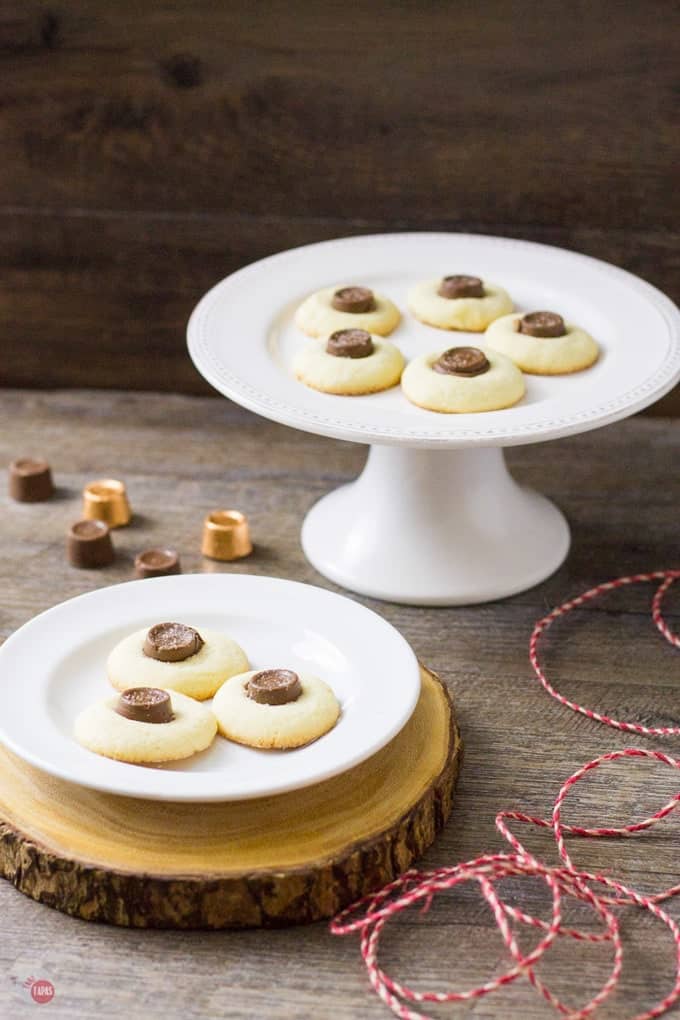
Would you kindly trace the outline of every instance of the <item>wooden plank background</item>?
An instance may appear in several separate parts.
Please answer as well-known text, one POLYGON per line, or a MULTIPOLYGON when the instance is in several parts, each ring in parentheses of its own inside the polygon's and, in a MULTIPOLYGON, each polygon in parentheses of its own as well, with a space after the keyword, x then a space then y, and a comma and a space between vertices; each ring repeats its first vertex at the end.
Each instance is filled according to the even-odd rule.
MULTIPOLYGON (((362 0, 355 3, 243 0, 208 2, 64 0, 54 6, 34 0, 4 0, 0 7, 0 141, 3 149, 0 170, 2 383, 21 387, 66 385, 209 392, 185 355, 184 324, 195 301, 215 280, 253 259, 295 245, 344 234, 401 229, 461 229, 548 241, 611 260, 680 298, 676 175, 680 146, 674 109, 679 54, 672 46, 676 7, 669 0, 529 3, 362 0)), ((680 391, 674 391, 655 410, 680 414, 680 391)))

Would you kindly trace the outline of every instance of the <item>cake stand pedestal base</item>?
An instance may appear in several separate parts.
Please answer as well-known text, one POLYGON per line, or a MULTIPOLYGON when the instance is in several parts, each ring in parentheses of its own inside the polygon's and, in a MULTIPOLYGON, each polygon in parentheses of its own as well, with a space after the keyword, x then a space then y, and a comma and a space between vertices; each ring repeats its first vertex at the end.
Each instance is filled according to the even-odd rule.
POLYGON ((376 445, 370 447, 367 462, 359 478, 324 497, 309 511, 302 527, 302 545, 307 558, 320 573, 353 592, 389 601, 418 605, 461 605, 491 601, 531 588, 554 572, 566 557, 570 542, 569 526, 561 512, 545 497, 516 483, 507 470, 501 447, 436 450, 376 445))

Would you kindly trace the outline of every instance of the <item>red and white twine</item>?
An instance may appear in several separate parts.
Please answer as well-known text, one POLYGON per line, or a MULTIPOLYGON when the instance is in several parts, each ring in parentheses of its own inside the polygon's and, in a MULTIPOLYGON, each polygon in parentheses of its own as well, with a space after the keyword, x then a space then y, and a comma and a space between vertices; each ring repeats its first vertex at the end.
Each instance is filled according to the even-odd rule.
MULTIPOLYGON (((556 798, 550 820, 515 811, 503 811, 496 817, 496 827, 512 848, 510 852, 487 854, 460 864, 431 871, 409 870, 379 891, 363 898, 342 912, 331 922, 330 931, 338 936, 360 931, 361 951, 373 989, 401 1020, 428 1020, 427 1015, 411 1008, 411 1004, 464 1002, 482 997, 522 977, 527 978, 543 998, 568 1020, 580 1020, 591 1015, 615 990, 622 970, 623 954, 618 908, 632 905, 650 912, 667 927, 674 941, 676 966, 673 986, 661 1001, 632 1020, 650 1020, 665 1013, 680 996, 680 927, 659 904, 680 892, 680 884, 648 896, 607 875, 578 870, 566 848, 565 837, 627 837, 651 828, 672 812, 680 801, 680 791, 652 816, 618 828, 585 828, 561 822, 562 806, 572 787, 603 764, 632 759, 651 761, 680 770, 680 760, 657 750, 630 748, 609 752, 587 763, 564 782, 556 798), (419 991, 390 977, 378 964, 379 939, 387 921, 401 911, 418 903, 426 911, 437 893, 471 881, 476 882, 489 906, 513 963, 505 973, 481 985, 462 992, 419 991), (612 962, 608 977, 596 995, 581 1007, 564 1003, 541 981, 534 968, 556 939, 564 937, 590 943, 611 942, 612 962), (537 918, 503 902, 495 886, 503 878, 520 876, 536 878, 548 887, 552 904, 550 921, 537 918), (553 830, 560 864, 550 867, 528 852, 508 826, 511 821, 553 830), (565 896, 589 904, 602 925, 597 933, 566 927, 562 922, 562 904, 565 896), (542 935, 532 951, 524 954, 519 948, 514 925, 534 928, 542 935)), ((662 601, 668 589, 680 576, 680 570, 668 570, 622 577, 598 586, 559 606, 535 625, 530 642, 530 660, 538 680, 551 696, 572 710, 610 727, 644 736, 666 737, 680 735, 679 726, 647 727, 635 722, 622 722, 568 700, 550 684, 538 657, 539 638, 558 618, 609 591, 641 582, 661 582, 652 600, 652 620, 668 643, 680 649, 680 638, 669 628, 662 615, 662 601)))
POLYGON ((666 623, 662 614, 663 599, 670 586, 680 577, 680 570, 667 570, 626 576, 598 585, 579 596, 562 604, 537 622, 530 638, 529 651, 530 662, 538 679, 546 691, 561 704, 591 719, 622 731, 635 733, 639 735, 664 737, 680 735, 680 726, 668 727, 647 727, 635 722, 620 721, 573 702, 558 692, 548 680, 538 659, 538 647, 541 636, 556 620, 605 593, 637 583, 662 581, 652 600, 652 620, 657 629, 670 644, 680 649, 680 637, 672 632, 666 623))

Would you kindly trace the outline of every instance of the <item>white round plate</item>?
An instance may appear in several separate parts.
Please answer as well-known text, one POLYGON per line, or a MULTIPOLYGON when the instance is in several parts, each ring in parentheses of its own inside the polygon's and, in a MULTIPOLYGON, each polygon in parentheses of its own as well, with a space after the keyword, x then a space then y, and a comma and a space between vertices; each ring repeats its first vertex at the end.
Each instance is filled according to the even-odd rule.
POLYGON ((168 801, 236 800, 275 794, 307 786, 347 770, 375 753, 397 734, 412 714, 421 688, 417 658, 403 637, 379 615, 344 597, 309 585, 261 576, 193 574, 132 581, 81 595, 40 614, 13 634, 0 649, 0 740, 19 757, 57 777, 110 793, 168 801), (189 759, 162 766, 140 766, 109 760, 82 748, 71 735, 75 717, 84 707, 113 693, 106 676, 106 659, 113 646, 131 631, 167 619, 225 632, 241 643, 254 668, 282 666, 318 674, 332 687, 342 707, 341 717, 332 731, 305 747, 289 751, 257 751, 217 737, 211 748, 189 759))
POLYGON ((525 444, 588 430, 627 416, 658 399, 680 378, 680 312, 660 291, 623 270, 581 254, 525 241, 451 233, 399 233, 338 239, 290 250, 256 262, 224 279, 205 295, 192 314, 188 328, 188 349, 197 368, 218 391, 261 415, 306 431, 357 442, 407 445, 426 448, 525 444), (305 344, 313 342, 293 326, 294 310, 308 293, 340 282, 368 285, 390 297, 402 311, 403 320, 390 338, 408 358, 459 343, 474 343, 481 334, 442 331, 419 323, 406 309, 406 291, 415 281, 456 272, 477 274, 506 288, 520 311, 550 308, 589 331, 601 345, 601 356, 595 367, 569 376, 551 377, 527 376, 527 396, 513 408, 480 414, 440 415, 411 405, 397 388, 383 393, 351 398, 318 393, 298 382, 291 372, 292 357, 305 344))

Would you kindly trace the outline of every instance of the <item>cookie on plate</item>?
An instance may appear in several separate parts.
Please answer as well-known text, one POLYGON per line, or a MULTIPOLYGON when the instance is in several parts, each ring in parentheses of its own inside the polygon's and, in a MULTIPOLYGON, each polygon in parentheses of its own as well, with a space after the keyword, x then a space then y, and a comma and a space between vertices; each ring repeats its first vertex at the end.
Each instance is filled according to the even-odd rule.
POLYGON ((522 374, 515 364, 504 355, 490 349, 462 346, 418 357, 408 364, 402 376, 402 388, 407 398, 416 405, 429 410, 446 413, 464 413, 490 411, 509 407, 517 403, 526 392, 522 374))
POLYGON ((309 674, 299 675, 289 669, 276 669, 250 671, 232 678, 219 689, 212 706, 216 716, 220 733, 227 738, 238 743, 264 749, 286 749, 298 747, 313 741, 327 732, 335 725, 340 713, 340 706, 331 688, 319 678, 309 674))
POLYGON ((513 314, 502 317, 490 325, 485 335, 485 341, 488 346, 510 357, 524 372, 540 375, 556 375, 577 372, 590 367, 599 357, 599 347, 595 340, 584 330, 573 324, 565 322, 561 315, 548 311, 537 311, 524 314, 513 314))
POLYGON ((184 759, 210 746, 217 732, 217 723, 211 711, 191 698, 181 694, 151 687, 139 687, 126 690, 119 695, 90 706, 79 714, 74 725, 75 737, 81 745, 102 756, 131 763, 148 764, 184 759))
POLYGON ((408 306, 415 317, 424 323, 443 329, 482 332, 496 319, 512 311, 513 303, 506 291, 497 285, 473 276, 457 274, 420 282, 411 288, 408 295, 408 306))
POLYGON ((107 671, 110 684, 120 691, 132 687, 157 687, 175 690, 198 700, 209 699, 227 679, 249 668, 247 656, 236 642, 223 633, 204 630, 200 633, 194 628, 181 623, 160 623, 150 628, 137 631, 125 638, 114 647, 107 660, 107 671))
POLYGON ((390 388, 399 382, 405 363, 401 352, 392 344, 361 329, 353 328, 339 330, 331 334, 325 344, 312 343, 299 352, 293 363, 293 369, 297 378, 307 386, 326 393, 345 395, 360 395, 378 392, 390 388))
POLYGON ((341 285, 322 289, 311 294, 301 303, 295 314, 295 324, 304 332, 313 337, 327 337, 330 333, 343 329, 359 328, 384 337, 392 332, 399 322, 401 317, 398 309, 389 299, 363 286, 341 285))

